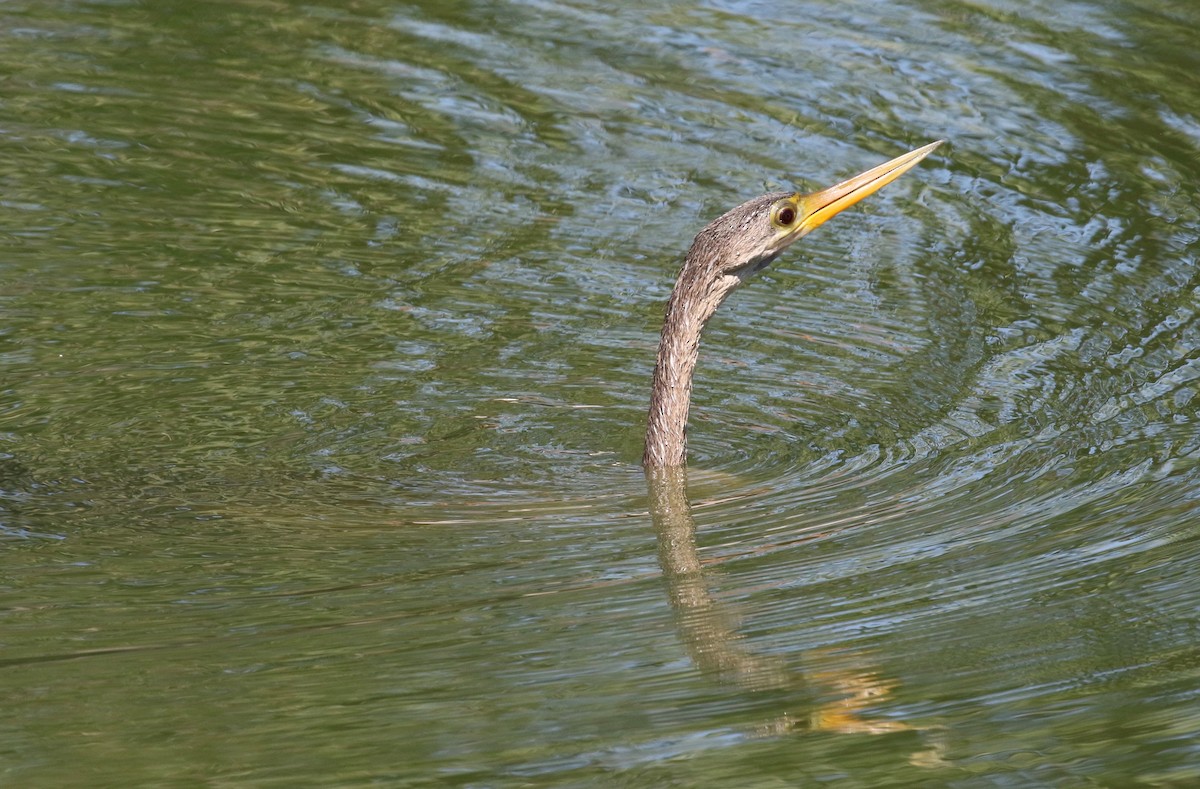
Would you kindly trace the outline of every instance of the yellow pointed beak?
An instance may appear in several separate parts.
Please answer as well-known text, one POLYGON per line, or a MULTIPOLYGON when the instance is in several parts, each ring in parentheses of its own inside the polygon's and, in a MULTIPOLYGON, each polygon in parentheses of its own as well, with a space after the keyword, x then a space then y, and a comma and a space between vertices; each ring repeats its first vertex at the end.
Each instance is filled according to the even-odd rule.
POLYGON ((794 240, 806 235, 835 215, 877 191, 902 175, 935 150, 943 141, 939 140, 909 152, 847 180, 814 193, 795 196, 799 217, 788 240, 794 240))

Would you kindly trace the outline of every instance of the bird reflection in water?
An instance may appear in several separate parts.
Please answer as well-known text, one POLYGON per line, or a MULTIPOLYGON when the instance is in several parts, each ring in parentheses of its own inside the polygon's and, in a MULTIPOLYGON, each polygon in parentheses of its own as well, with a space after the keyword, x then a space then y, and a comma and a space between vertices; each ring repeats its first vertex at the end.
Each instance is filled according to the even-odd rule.
POLYGON ((729 606, 718 601, 710 592, 710 581, 697 549, 695 523, 688 498, 686 469, 676 468, 647 470, 650 499, 650 510, 658 539, 658 553, 684 646, 697 668, 725 683, 756 691, 802 688, 831 699, 800 716, 787 712, 763 726, 763 733, 783 733, 800 729, 850 733, 881 734, 911 729, 901 721, 871 716, 871 710, 887 700, 896 683, 882 678, 864 657, 843 650, 810 653, 807 658, 810 668, 802 673, 790 668, 780 656, 753 654, 738 632, 738 618, 729 606))
MULTIPOLYGON (((906 723, 872 713, 889 698, 897 682, 883 678, 864 656, 843 651, 807 655, 808 670, 794 671, 779 656, 754 654, 737 633, 737 617, 711 595, 696 543, 696 528, 687 494, 686 429, 699 342, 704 326, 727 296, 749 277, 766 267, 788 246, 842 210, 854 204, 906 172, 941 144, 938 140, 827 189, 811 194, 775 193, 752 200, 721 216, 698 234, 684 262, 667 305, 654 375, 643 460, 649 487, 650 510, 658 536, 659 557, 684 644, 696 667, 724 682, 755 691, 803 687, 818 698, 831 698, 800 715, 786 711, 760 727, 761 734, 780 734, 799 730, 862 734, 881 734, 912 730, 906 723)), ((932 767, 941 763, 939 745, 912 756, 912 763, 932 767)))

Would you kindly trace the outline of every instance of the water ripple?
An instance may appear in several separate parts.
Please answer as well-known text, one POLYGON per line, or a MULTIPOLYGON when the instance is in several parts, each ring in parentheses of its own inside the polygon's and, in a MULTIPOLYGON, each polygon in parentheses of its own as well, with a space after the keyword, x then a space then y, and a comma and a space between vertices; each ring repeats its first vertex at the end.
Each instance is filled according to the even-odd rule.
POLYGON ((17 677, 4 741, 17 780, 55 785, 79 780, 52 765, 88 763, 96 782, 221 781, 419 782, 434 774, 484 786, 824 782, 877 785, 1195 782, 1196 501, 1200 173, 1195 11, 1186 6, 1019 3, 802 4, 782 17, 778 4, 739 0, 696 6, 526 0, 501 6, 421 3, 297 7, 7 4, 0 13, 6 81, 0 132, 6 163, 0 207, 0 537, 5 545, 5 667, 17 677), (919 169, 805 240, 731 299, 706 330, 697 377, 687 485, 648 483, 638 462, 658 326, 672 277, 695 231, 735 203, 769 190, 822 186, 940 136, 951 141, 919 169))

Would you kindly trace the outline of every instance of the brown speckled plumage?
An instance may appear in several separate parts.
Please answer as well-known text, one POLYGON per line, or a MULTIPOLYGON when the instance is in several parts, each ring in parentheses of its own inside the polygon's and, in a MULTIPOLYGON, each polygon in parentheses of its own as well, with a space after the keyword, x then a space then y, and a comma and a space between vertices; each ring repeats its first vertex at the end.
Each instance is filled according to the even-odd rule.
POLYGON ((753 274, 761 270, 791 244, 838 213, 886 185, 918 163, 941 144, 939 140, 909 152, 826 189, 807 195, 783 192, 765 195, 740 205, 712 222, 697 235, 681 268, 667 306, 653 380, 643 463, 646 468, 665 468, 683 466, 686 460, 686 429, 699 342, 705 324, 728 295, 753 274))
POLYGON ((728 212, 703 229, 696 237, 680 270, 666 309, 653 381, 643 464, 648 467, 680 466, 686 461, 686 426, 700 338, 704 326, 719 306, 745 279, 768 265, 782 249, 771 249, 778 232, 771 223, 768 215, 771 205, 790 194, 778 193, 759 197, 728 212))

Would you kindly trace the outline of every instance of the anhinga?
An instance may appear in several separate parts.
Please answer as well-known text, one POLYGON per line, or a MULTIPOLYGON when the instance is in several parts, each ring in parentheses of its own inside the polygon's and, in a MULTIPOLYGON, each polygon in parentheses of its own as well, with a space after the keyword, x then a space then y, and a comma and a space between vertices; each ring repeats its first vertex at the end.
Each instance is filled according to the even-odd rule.
POLYGON ((844 209, 852 205, 899 177, 942 144, 940 140, 912 151, 836 185, 811 194, 781 192, 764 195, 743 204, 721 216, 698 233, 684 261, 667 305, 654 374, 643 461, 646 468, 679 467, 686 462, 686 427, 699 342, 703 328, 720 304, 744 281, 771 263, 784 249, 844 209))

